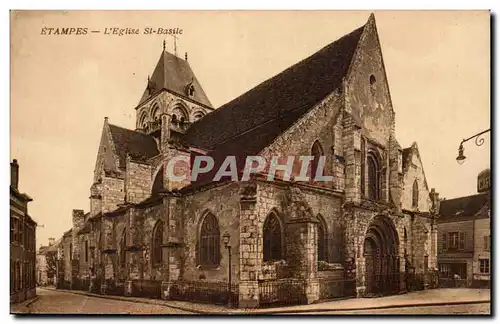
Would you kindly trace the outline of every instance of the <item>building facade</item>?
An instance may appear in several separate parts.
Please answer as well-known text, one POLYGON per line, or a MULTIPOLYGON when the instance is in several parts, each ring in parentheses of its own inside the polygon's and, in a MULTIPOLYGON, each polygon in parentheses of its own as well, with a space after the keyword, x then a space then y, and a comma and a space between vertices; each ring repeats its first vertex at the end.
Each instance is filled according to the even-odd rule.
POLYGON ((57 255, 57 248, 60 241, 56 242, 54 238, 49 238, 49 244, 46 246, 40 246, 37 253, 36 258, 36 280, 38 286, 56 285, 56 277, 57 255))
POLYGON ((407 290, 406 271, 423 274, 437 266, 437 229, 435 219, 439 205, 439 195, 428 187, 421 158, 416 143, 404 150, 395 138, 395 112, 392 105, 374 15, 366 24, 221 107, 214 109, 185 57, 179 58, 164 49, 136 108, 136 130, 130 130, 112 124, 105 118, 90 191, 90 211, 73 210, 73 227, 64 235, 60 249, 60 276, 68 286, 87 281, 91 288, 108 294, 119 290, 128 296, 149 290, 155 297, 178 298, 200 287, 226 287, 229 280, 234 298, 240 307, 256 307, 270 301, 269 296, 288 284, 298 286, 296 293, 287 293, 288 299, 300 294, 302 301, 309 303, 325 297, 328 280, 351 280, 353 295, 364 296, 401 293, 407 290), (247 156, 259 156, 285 165, 288 156, 313 156, 307 174, 316 173, 320 155, 326 157, 323 174, 332 177, 332 181, 297 181, 301 166, 294 161, 290 180, 279 170, 274 180, 268 180, 266 168, 246 181, 232 181, 228 176, 215 180, 214 175, 227 156, 234 156, 236 173, 241 174, 247 156), (175 175, 189 172, 195 156, 210 157, 214 162, 214 171, 183 180, 168 175, 169 161, 186 159, 192 162, 173 164, 175 175))
POLYGON ((450 279, 450 285, 457 285, 453 278, 460 278, 462 286, 490 287, 490 263, 491 229, 490 219, 491 203, 491 194, 488 188, 475 195, 446 200, 440 203, 440 214, 438 222, 438 244, 439 248, 438 259, 439 270, 442 284, 446 282, 446 278, 450 279))
POLYGON ((11 173, 10 196, 10 302, 20 302, 36 296, 35 262, 36 264, 36 227, 37 225, 28 213, 28 203, 33 200, 26 194, 20 192, 18 187, 19 181, 19 163, 14 159, 10 165, 11 173))

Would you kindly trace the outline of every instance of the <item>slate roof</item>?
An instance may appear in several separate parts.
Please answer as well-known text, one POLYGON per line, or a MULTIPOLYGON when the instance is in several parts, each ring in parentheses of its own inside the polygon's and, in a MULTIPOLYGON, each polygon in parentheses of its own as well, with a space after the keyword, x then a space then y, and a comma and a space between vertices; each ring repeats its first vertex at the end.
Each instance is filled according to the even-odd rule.
POLYGON ((143 133, 131 130, 114 125, 109 124, 109 128, 111 135, 111 140, 113 141, 117 155, 118 153, 120 167, 125 167, 126 157, 128 153, 132 159, 142 161, 147 160, 159 154, 156 142, 153 137, 143 133))
POLYGON ((440 202, 440 212, 439 210, 440 220, 442 221, 454 219, 461 219, 464 217, 469 217, 472 219, 486 204, 490 205, 489 193, 483 193, 469 196, 446 200, 440 202))
POLYGON ((224 150, 243 149, 245 154, 255 154, 259 152, 308 111, 342 85, 342 80, 346 75, 364 27, 364 25, 323 48, 314 54, 290 67, 277 75, 263 82, 247 92, 219 108, 193 124, 186 132, 186 141, 193 146, 211 150, 224 148, 224 150))
POLYGON ((163 89, 166 89, 182 96, 187 96, 186 90, 189 85, 192 84, 195 90, 192 99, 197 102, 209 107, 213 107, 192 70, 188 62, 164 50, 159 59, 152 75, 140 100, 139 105, 151 97, 151 95, 163 89))

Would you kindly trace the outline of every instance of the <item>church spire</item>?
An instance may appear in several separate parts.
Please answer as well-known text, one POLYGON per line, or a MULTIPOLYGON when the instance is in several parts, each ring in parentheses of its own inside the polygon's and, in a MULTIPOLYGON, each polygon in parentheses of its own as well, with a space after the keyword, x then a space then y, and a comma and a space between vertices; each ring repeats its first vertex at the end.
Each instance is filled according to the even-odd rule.
POLYGON ((163 51, 166 51, 166 41, 164 38, 163 43, 163 51))

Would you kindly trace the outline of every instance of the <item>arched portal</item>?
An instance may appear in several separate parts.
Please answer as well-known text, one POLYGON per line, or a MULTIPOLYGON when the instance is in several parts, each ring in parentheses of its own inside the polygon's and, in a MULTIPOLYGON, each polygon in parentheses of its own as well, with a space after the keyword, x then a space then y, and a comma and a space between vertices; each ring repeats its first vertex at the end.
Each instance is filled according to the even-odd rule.
POLYGON ((393 222, 387 216, 377 216, 368 227, 364 242, 364 250, 366 278, 366 291, 367 295, 386 295, 399 293, 399 284, 400 280, 399 265, 399 238, 393 222))

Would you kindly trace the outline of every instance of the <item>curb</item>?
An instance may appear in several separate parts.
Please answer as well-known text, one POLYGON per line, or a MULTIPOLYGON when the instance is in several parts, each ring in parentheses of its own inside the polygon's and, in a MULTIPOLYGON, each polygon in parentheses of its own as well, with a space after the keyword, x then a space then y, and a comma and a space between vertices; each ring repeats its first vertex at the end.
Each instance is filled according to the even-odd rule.
POLYGON ((257 311, 247 311, 243 309, 236 311, 229 310, 217 313, 209 311, 198 310, 191 308, 154 302, 147 300, 140 300, 130 299, 127 297, 107 295, 102 295, 77 291, 57 289, 45 289, 93 297, 148 304, 164 306, 197 314, 226 315, 251 315, 286 314, 315 313, 328 312, 344 312, 353 311, 376 310, 400 308, 433 307, 431 306, 447 306, 460 305, 492 303, 488 300, 458 301, 444 302, 433 302, 414 304, 397 304, 377 306, 365 307, 337 308, 296 309, 285 310, 287 309, 271 310, 267 311, 264 309, 257 311))

